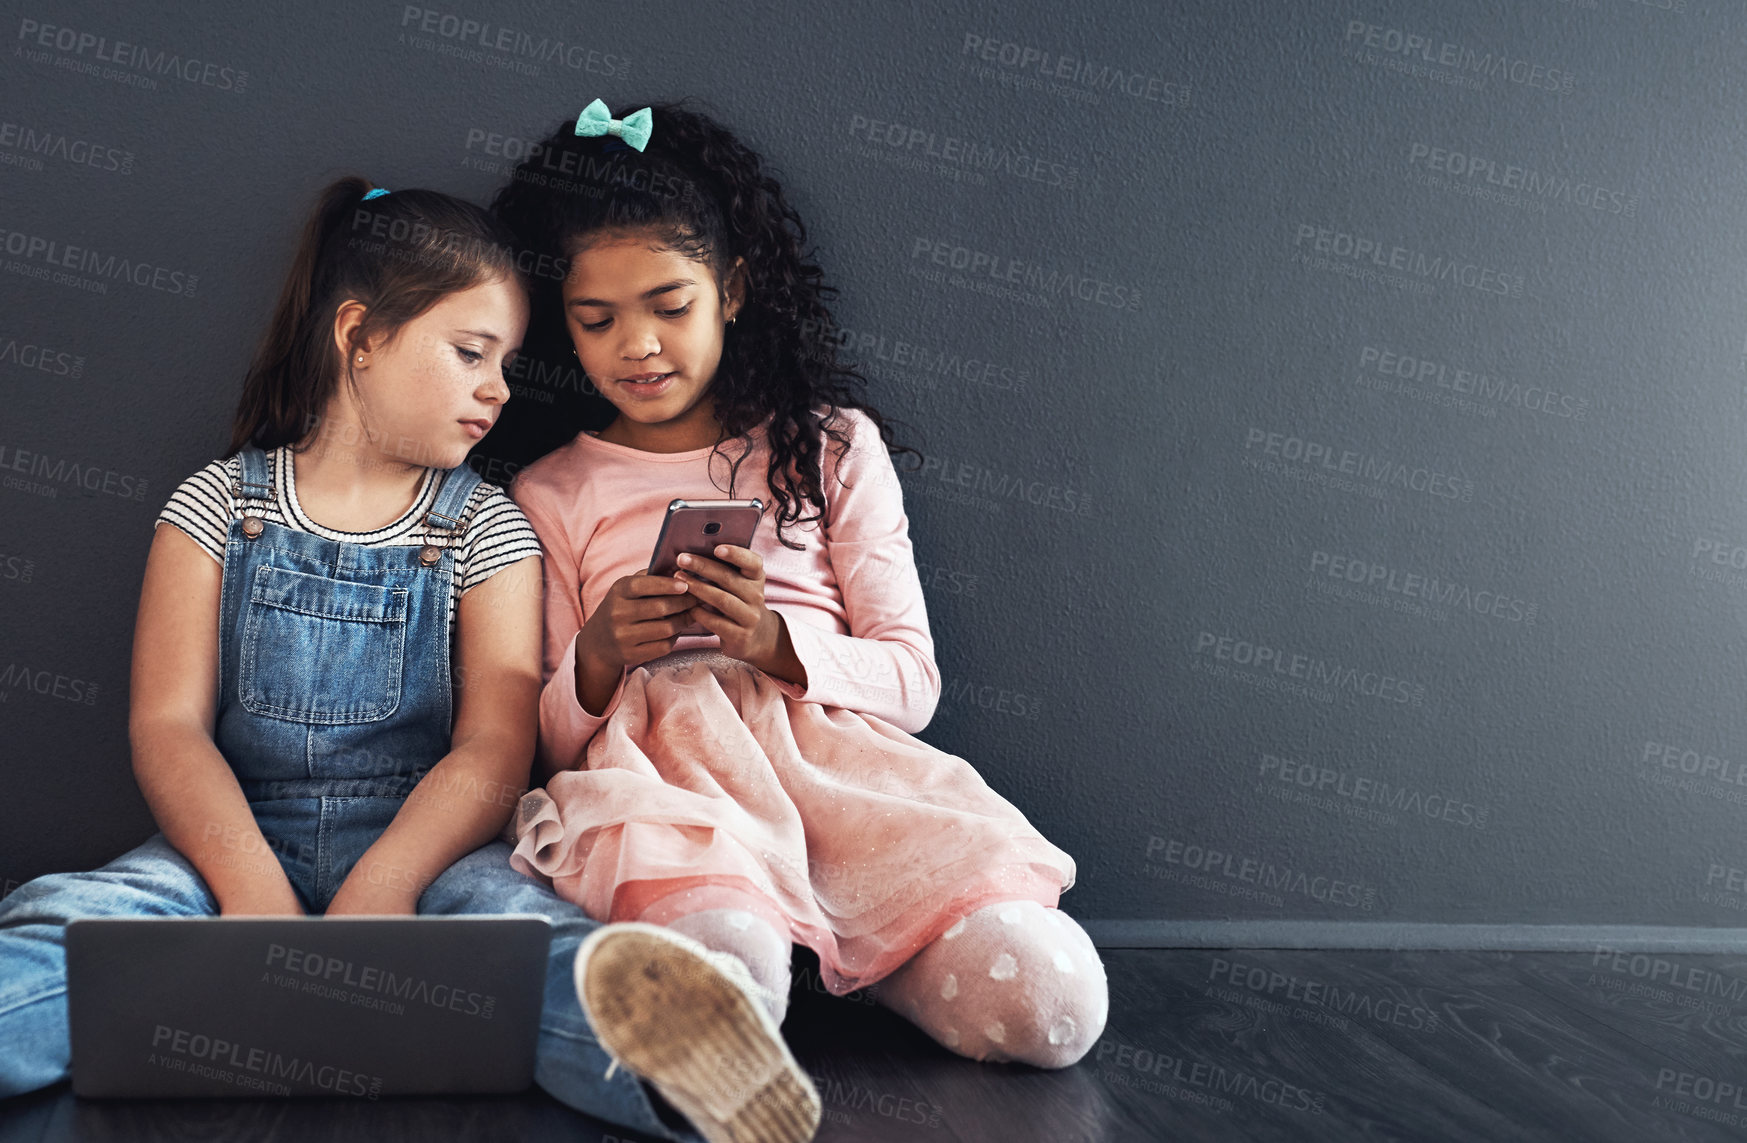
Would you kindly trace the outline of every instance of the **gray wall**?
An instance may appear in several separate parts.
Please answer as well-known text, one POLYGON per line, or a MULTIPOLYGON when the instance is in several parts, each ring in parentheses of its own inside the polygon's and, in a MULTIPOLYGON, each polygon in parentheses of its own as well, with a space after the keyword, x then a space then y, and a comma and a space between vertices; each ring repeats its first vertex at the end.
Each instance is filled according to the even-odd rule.
MULTIPOLYGON (((537 137, 596 94, 619 106, 701 96, 779 167, 819 246, 877 403, 929 461, 902 479, 947 690, 926 740, 968 758, 1080 864, 1066 908, 1084 918, 1738 924, 1747 905, 1747 522, 1742 503, 1747 390, 1744 8, 1721 0, 1104 5, 1093 15, 1062 5, 694 5, 683 18, 628 4, 196 6, 171 14, 44 0, 8 7, 0 137, 0 668, 0 879, 100 864, 152 828, 129 774, 125 728, 131 629, 151 521, 176 482, 220 452, 242 372, 312 192, 341 172, 486 198, 503 177, 505 139, 537 137), (50 259, 94 257, 134 268, 65 271, 50 259), (33 24, 70 29, 45 49, 33 24)), ((525 406, 566 396, 522 386, 525 406)))

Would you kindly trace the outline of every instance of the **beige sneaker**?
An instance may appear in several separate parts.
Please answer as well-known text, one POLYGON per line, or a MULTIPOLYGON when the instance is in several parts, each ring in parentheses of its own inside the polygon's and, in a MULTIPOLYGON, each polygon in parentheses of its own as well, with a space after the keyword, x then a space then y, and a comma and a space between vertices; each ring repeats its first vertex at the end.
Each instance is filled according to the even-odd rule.
POLYGON ((579 945, 574 965, 576 989, 589 1025, 613 1060, 649 1082, 712 1143, 804 1143, 814 1137, 823 1107, 815 1087, 793 1057, 769 1012, 757 997, 763 991, 737 956, 714 951, 675 930, 640 922, 619 922, 599 926, 579 945))

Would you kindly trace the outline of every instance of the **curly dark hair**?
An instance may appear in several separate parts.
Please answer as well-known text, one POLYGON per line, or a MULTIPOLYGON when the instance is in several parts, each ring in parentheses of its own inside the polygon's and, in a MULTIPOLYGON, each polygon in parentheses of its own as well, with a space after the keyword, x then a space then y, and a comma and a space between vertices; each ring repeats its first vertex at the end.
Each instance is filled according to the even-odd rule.
POLYGON ((770 417, 768 486, 776 502, 777 539, 788 547, 802 547, 783 538, 782 525, 821 519, 825 505, 820 480, 825 435, 848 449, 848 436, 835 427, 842 409, 860 409, 876 424, 887 452, 921 453, 894 443, 890 426, 861 396, 867 380, 837 357, 840 335, 825 301, 836 294, 807 247, 806 228, 763 159, 712 117, 682 104, 652 104, 653 133, 643 153, 612 136, 578 137, 572 119, 563 122, 547 137, 531 146, 489 208, 524 244, 522 263, 534 272, 534 314, 523 357, 563 361, 570 356, 558 293, 571 261, 599 231, 650 231, 658 243, 710 266, 720 291, 736 258, 745 259, 746 297, 727 336, 710 392, 723 441, 740 437, 750 446, 750 431, 770 417), (800 516, 803 498, 819 510, 815 516, 800 516))

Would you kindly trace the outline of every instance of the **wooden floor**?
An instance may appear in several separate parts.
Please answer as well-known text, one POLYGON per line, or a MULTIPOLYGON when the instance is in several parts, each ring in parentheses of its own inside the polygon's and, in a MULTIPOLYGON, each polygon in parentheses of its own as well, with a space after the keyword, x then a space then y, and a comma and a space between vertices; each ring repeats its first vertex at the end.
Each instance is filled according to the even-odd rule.
MULTIPOLYGON (((1747 1137, 1747 956, 1420 952, 1131 950, 1103 949, 1112 987, 1111 1019, 1101 1042, 1074 1068, 1054 1072, 960 1060, 883 1007, 818 992, 810 952, 797 952, 797 986, 783 1030, 825 1097, 821 1143, 1191 1140, 1515 1140, 1584 1141, 1737 1140, 1747 1137)), ((325 1140, 388 1143, 441 1139, 609 1142, 636 1138, 571 1112, 536 1089, 521 1096, 462 1100, 143 1102, 80 1101, 63 1086, 0 1104, 0 1143, 73 1140, 325 1140)))

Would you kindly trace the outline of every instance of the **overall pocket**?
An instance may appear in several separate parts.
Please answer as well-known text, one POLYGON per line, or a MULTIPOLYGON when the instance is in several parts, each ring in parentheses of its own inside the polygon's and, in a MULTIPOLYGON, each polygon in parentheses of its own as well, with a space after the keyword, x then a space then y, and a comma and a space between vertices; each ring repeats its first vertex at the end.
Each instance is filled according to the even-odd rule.
POLYGON ((407 590, 259 565, 255 570, 248 601, 241 651, 239 698, 245 709, 256 715, 310 724, 337 725, 374 722, 392 715, 400 703, 407 610, 407 590))

